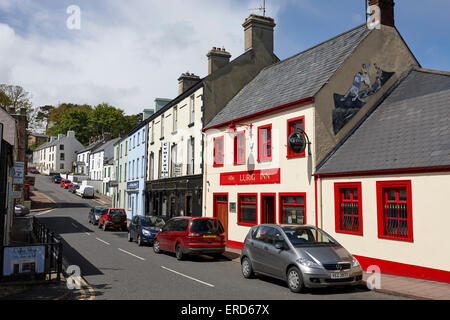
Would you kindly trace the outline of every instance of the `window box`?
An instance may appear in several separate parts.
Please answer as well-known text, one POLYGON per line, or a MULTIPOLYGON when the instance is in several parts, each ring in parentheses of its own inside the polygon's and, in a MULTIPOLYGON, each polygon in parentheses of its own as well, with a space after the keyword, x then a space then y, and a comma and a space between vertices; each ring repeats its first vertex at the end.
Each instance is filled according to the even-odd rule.
POLYGON ((335 231, 338 233, 344 233, 363 236, 362 200, 361 183, 359 182, 355 182, 353 183, 335 183, 334 187, 335 191, 335 231))

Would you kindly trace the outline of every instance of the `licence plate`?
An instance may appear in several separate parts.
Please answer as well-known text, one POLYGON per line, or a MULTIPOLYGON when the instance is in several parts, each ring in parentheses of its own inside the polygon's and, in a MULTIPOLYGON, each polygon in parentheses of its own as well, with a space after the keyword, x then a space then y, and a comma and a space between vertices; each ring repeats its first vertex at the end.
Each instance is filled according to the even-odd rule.
POLYGON ((351 277, 349 273, 332 273, 331 275, 331 279, 343 279, 351 277))
POLYGON ((205 235, 202 237, 207 238, 216 238, 216 236, 214 235, 205 235))

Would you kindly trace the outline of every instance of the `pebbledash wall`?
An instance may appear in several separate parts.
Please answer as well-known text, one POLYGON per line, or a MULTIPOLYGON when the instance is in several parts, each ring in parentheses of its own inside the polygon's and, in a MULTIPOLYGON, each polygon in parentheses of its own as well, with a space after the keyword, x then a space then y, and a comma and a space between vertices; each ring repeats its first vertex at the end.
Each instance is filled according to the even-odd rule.
POLYGON ((450 223, 450 216, 447 209, 442 204, 448 201, 450 186, 450 172, 439 172, 433 173, 426 172, 415 174, 411 173, 407 174, 380 175, 351 177, 323 177, 318 180, 319 214, 320 218, 319 225, 339 241, 344 247, 349 248, 365 268, 371 265, 376 265, 380 267, 382 273, 399 274, 426 279, 450 282, 450 242, 444 237, 438 236, 447 234, 450 223), (377 184, 381 182, 397 182, 408 183, 411 187, 411 197, 408 201, 411 206, 412 221, 410 239, 389 239, 381 237, 378 229, 380 225, 378 220, 380 213, 379 194, 377 194, 377 184), (336 205, 335 190, 339 183, 361 184, 360 201, 361 205, 362 229, 360 234, 353 234, 339 231, 336 222, 336 205))
MULTIPOLYGON (((314 179, 311 172, 315 166, 313 157, 308 155, 308 151, 303 155, 296 157, 288 157, 287 139, 288 121, 294 119, 303 119, 304 129, 311 140, 314 141, 314 105, 311 101, 302 105, 295 105, 290 108, 243 122, 253 125, 236 125, 235 133, 245 132, 245 163, 241 165, 234 165, 234 140, 235 134, 226 128, 208 130, 205 141, 205 146, 204 205, 204 215, 209 217, 218 216, 216 200, 221 196, 227 196, 228 215, 226 219, 220 218, 226 229, 228 247, 241 248, 251 226, 267 222, 263 217, 264 209, 262 196, 271 196, 276 200, 273 207, 274 223, 287 223, 280 202, 283 197, 299 197, 304 199, 304 223, 315 225, 314 179), (258 161, 258 128, 271 124, 272 132, 272 161, 258 161), (241 209, 239 205, 239 195, 256 197, 256 223, 239 223, 238 218, 241 209), (214 140, 223 137, 224 141, 224 162, 223 166, 214 165, 214 140), (254 185, 250 180, 259 178, 259 172, 267 175, 260 179, 267 180, 262 184, 256 180, 254 185), (227 181, 230 177, 237 184, 229 186, 227 181)), ((314 154, 314 143, 310 150, 314 154)), ((296 215, 301 213, 301 207, 296 215)))

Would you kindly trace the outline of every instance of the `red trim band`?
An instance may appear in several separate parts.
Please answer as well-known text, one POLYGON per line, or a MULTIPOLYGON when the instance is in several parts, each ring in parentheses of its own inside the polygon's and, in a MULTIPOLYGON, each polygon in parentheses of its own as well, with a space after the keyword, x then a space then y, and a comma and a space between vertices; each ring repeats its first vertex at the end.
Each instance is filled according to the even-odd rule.
MULTIPOLYGON (((440 172, 445 172, 450 171, 450 166, 436 166, 434 167, 421 167, 415 168, 393 169, 376 170, 368 171, 356 171, 352 172, 332 173, 321 173, 320 176, 323 177, 341 177, 364 176, 376 175, 397 174, 419 173, 440 172)), ((313 176, 318 176, 318 174, 313 174, 313 176)))

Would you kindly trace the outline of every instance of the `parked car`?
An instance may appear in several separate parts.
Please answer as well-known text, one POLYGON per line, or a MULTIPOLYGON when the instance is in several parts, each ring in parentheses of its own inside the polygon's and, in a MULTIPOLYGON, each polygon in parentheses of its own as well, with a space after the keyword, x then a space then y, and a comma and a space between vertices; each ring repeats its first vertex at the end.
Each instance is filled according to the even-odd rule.
POLYGON ((257 273, 286 281, 291 291, 297 293, 302 292, 305 288, 324 287, 339 285, 359 285, 362 280, 362 269, 357 260, 339 243, 324 231, 317 227, 304 225, 260 225, 251 228, 245 240, 241 255, 242 274, 246 278, 251 278, 257 273))
POLYGON ((88 222, 94 225, 98 225, 100 218, 101 215, 106 214, 106 212, 108 209, 108 207, 104 206, 96 206, 92 208, 91 208, 89 212, 88 218, 88 222))
POLYGON ((136 241, 139 246, 146 244, 153 244, 155 238, 157 233, 161 231, 166 222, 167 218, 160 216, 134 216, 128 228, 128 242, 136 241))
POLYGON ((72 182, 70 180, 64 179, 60 182, 60 186, 64 188, 64 189, 68 189, 72 184, 72 182))
POLYGON ((105 231, 109 228, 119 229, 123 231, 127 231, 128 230, 127 225, 127 218, 126 213, 124 209, 113 208, 109 208, 103 212, 105 213, 101 215, 99 219, 99 228, 103 228, 104 232, 105 231))
POLYGON ((51 180, 55 183, 56 183, 60 184, 62 180, 62 177, 58 174, 59 175, 55 175, 51 176, 51 180))
POLYGON ((16 216, 25 216, 29 214, 30 213, 30 209, 22 205, 18 204, 14 206, 14 212, 16 216))
POLYGON ((94 198, 95 192, 93 187, 91 186, 85 185, 81 185, 79 189, 76 190, 76 194, 83 198, 94 198))
POLYGON ((34 167, 28 167, 27 172, 29 173, 36 174, 40 174, 40 172, 34 167))
POLYGON ((225 252, 226 242, 224 229, 221 223, 217 218, 183 217, 177 217, 169 220, 157 235, 154 241, 153 249, 155 253, 159 253, 163 251, 174 252, 178 260, 182 260, 186 255, 195 254, 205 254, 210 255, 217 259, 225 252))

